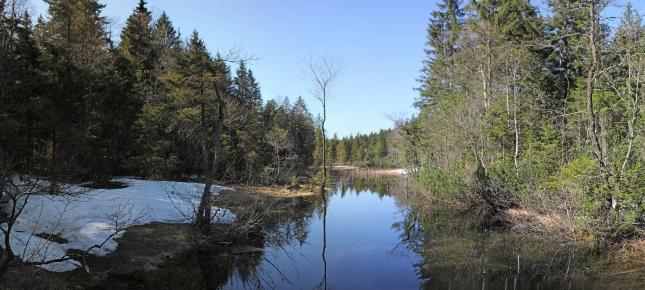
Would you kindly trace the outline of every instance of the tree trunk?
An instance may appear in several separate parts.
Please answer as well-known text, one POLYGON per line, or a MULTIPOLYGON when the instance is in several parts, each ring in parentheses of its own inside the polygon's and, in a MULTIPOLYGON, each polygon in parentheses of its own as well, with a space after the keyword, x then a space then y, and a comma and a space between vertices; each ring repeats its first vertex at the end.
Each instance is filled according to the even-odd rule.
POLYGON ((200 201, 196 218, 196 226, 204 232, 208 232, 211 219, 212 218, 211 213, 211 204, 212 194, 211 190, 212 184, 212 178, 210 178, 207 175, 204 179, 205 186, 200 201))
MULTIPOLYGON (((596 9, 597 5, 593 0, 589 5, 590 22, 589 25, 589 40, 588 45, 591 52, 591 65, 588 72, 586 83, 587 112, 589 121, 588 126, 588 130, 591 135, 592 141, 593 152, 599 163, 602 177, 605 183, 608 183, 610 175, 606 158, 606 153, 600 139, 598 120, 594 112, 593 96, 594 86, 597 71, 598 60, 595 35, 597 30, 596 23, 598 15, 596 9)), ((613 209, 616 205, 616 200, 613 194, 608 202, 613 209)))
POLYGON ((327 177, 326 154, 327 156, 326 149, 326 134, 325 130, 326 114, 326 97, 327 96, 323 95, 323 104, 322 102, 323 108, 322 130, 322 131, 323 163, 323 179, 321 187, 321 189, 324 193, 325 184, 326 186, 327 177))
POLYGON ((1 21, 4 17, 4 11, 6 3, 6 0, 0 0, 0 19, 1 21))
POLYGON ((0 249, 2 252, 0 255, 0 277, 2 277, 7 270, 11 261, 12 261, 14 256, 10 249, 0 249))
MULTIPOLYGON (((630 118, 627 123, 628 127, 627 137, 628 141, 628 149, 625 155, 624 160, 621 166, 620 175, 619 179, 622 183, 624 177, 624 173, 627 166, 631 159, 633 148, 633 143, 635 136, 635 123, 639 115, 639 92, 633 94, 631 85, 632 73, 631 55, 628 55, 628 59, 627 62, 628 66, 627 87, 627 96, 631 101, 632 113, 630 118)), ((642 72, 637 70, 638 72, 636 76, 636 88, 638 89, 640 86, 640 73, 642 72)))
MULTIPOLYGON (((515 139, 514 164, 516 172, 516 175, 519 174, 518 169, 519 148, 520 136, 519 132, 517 112, 518 100, 518 96, 520 88, 515 83, 520 80, 517 75, 517 68, 513 68, 513 82, 514 84, 512 88, 513 92, 513 106, 514 104, 513 113, 513 120, 515 139)), ((519 68, 519 63, 518 66, 519 68)))
POLYGON ((212 187, 214 178, 217 171, 217 164, 219 159, 220 143, 219 139, 223 129, 224 107, 224 103, 218 89, 217 83, 215 83, 215 93, 218 106, 218 117, 214 132, 211 137, 213 142, 213 154, 209 154, 207 145, 208 137, 208 130, 205 109, 205 104, 201 104, 202 139, 203 169, 205 187, 199 204, 196 219, 196 226, 201 230, 208 233, 212 216, 211 217, 212 195, 212 187))
POLYGON ((0 278, 5 273, 9 266, 9 263, 13 260, 14 254, 11 247, 10 240, 10 234, 12 230, 13 222, 11 222, 16 220, 12 217, 8 223, 6 231, 4 234, 3 246, 0 246, 1 253, 0 254, 0 278))

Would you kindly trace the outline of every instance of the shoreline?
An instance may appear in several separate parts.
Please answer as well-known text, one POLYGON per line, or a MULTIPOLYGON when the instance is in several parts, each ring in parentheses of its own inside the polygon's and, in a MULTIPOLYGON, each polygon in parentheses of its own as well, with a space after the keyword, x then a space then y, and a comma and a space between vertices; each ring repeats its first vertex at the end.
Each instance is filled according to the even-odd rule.
POLYGON ((247 185, 231 184, 226 186, 230 187, 232 192, 239 193, 255 194, 259 194, 264 196, 276 198, 286 198, 307 197, 314 196, 318 194, 318 193, 302 188, 297 189, 293 190, 286 187, 274 185, 263 186, 247 185))
POLYGON ((374 168, 357 166, 349 165, 334 165, 329 167, 331 170, 346 171, 344 170, 351 171, 365 171, 369 173, 382 175, 399 176, 404 176, 408 175, 407 169, 403 168, 374 168))

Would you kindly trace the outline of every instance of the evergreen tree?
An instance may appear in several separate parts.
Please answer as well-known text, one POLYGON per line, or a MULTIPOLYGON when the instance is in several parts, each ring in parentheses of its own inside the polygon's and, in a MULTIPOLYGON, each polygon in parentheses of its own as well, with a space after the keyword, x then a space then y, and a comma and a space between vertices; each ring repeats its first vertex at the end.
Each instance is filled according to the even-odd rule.
POLYGON ((462 28, 462 22, 463 12, 459 5, 459 0, 445 0, 437 6, 440 10, 432 12, 431 18, 427 30, 427 36, 425 53, 427 58, 424 62, 424 66, 422 71, 420 91, 421 99, 418 100, 416 106, 421 107, 431 105, 438 94, 450 94, 452 84, 449 82, 450 76, 453 72, 454 60, 453 56, 458 50, 457 42, 462 28))
POLYGON ((107 22, 101 13, 104 6, 95 0, 72 1, 68 0, 47 0, 50 18, 38 28, 44 42, 39 45, 44 48, 43 58, 46 69, 52 72, 45 98, 49 99, 53 110, 51 128, 52 159, 54 166, 71 174, 90 176, 98 174, 106 157, 106 149, 100 140, 104 137, 99 133, 109 124, 100 122, 101 118, 99 104, 109 97, 104 90, 111 85, 105 79, 102 69, 109 64, 109 50, 110 44, 107 38, 105 26, 107 22))
POLYGON ((140 89, 150 89, 146 86, 151 86, 154 81, 152 78, 152 72, 155 66, 158 50, 155 49, 155 41, 152 24, 152 17, 146 6, 145 0, 140 0, 138 5, 131 16, 129 16, 121 35, 120 49, 123 56, 133 64, 136 79, 139 83, 140 89))

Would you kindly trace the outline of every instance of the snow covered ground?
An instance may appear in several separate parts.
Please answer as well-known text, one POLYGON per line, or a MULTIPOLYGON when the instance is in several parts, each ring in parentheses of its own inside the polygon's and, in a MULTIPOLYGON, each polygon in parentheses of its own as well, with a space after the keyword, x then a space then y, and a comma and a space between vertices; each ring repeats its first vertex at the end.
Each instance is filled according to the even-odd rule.
POLYGON ((408 173, 408 169, 403 168, 399 168, 397 169, 393 169, 385 170, 389 173, 399 175, 407 175, 408 173))
MULTIPOLYGON (((14 253, 24 261, 40 261, 63 257, 68 249, 78 249, 85 250, 94 245, 99 244, 115 233, 115 220, 122 224, 118 227, 146 224, 152 222, 183 223, 194 217, 194 211, 199 202, 204 186, 199 183, 142 180, 130 178, 113 179, 113 181, 125 183, 128 187, 117 189, 99 189, 85 190, 76 196, 68 196, 32 195, 29 199, 27 206, 15 225, 11 235, 11 243, 14 253), (54 234, 69 241, 63 245, 33 235, 41 233, 54 234)), ((59 272, 70 271, 80 266, 78 262, 70 260, 63 262, 41 266, 45 269, 59 272)), ((117 243, 114 238, 120 237, 122 233, 108 240, 102 248, 92 250, 91 254, 104 255, 116 249, 117 243)), ((221 221, 233 221, 234 215, 225 209, 213 208, 213 216, 221 221)), ((215 186, 212 191, 217 194, 225 188, 215 186)), ((1 225, 6 230, 6 223, 1 225)))

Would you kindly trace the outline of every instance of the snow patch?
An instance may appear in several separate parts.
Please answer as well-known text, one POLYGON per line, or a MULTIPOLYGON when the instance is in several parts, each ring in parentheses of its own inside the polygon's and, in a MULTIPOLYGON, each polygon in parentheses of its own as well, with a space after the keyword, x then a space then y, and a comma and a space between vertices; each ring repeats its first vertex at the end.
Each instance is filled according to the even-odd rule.
POLYGON ((400 168, 398 169, 393 169, 387 170, 388 173, 400 175, 406 175, 408 174, 408 170, 404 168, 400 168))
MULTIPOLYGON (((115 232, 115 220, 120 222, 119 228, 156 222, 183 223, 191 221, 198 206, 205 184, 181 182, 143 180, 131 178, 119 178, 111 181, 126 183, 129 187, 114 189, 93 189, 76 196, 30 195, 26 208, 15 224, 11 234, 12 251, 24 261, 36 262, 60 258, 70 249, 85 250, 95 245, 101 244, 115 232), (69 242, 60 244, 33 235, 40 233, 55 234, 69 242)), ((63 272, 73 270, 81 266, 77 261, 71 260, 63 262, 44 265, 40 267, 50 271, 63 272)), ((97 255, 105 255, 115 250, 118 244, 115 239, 121 236, 123 232, 110 238, 100 249, 93 249, 91 253, 97 255)), ((228 210, 212 207, 214 219, 220 222, 232 222, 236 216, 228 210)), ((212 189, 214 195, 228 188, 215 186, 212 189)), ((1 225, 6 230, 6 223, 1 225)), ((1 232, 0 238, 4 238, 1 232)))

